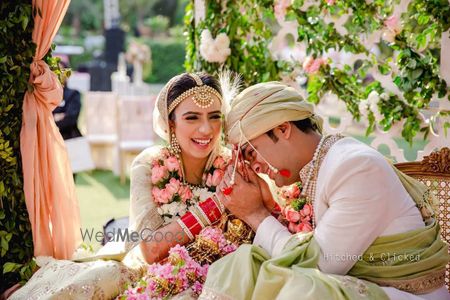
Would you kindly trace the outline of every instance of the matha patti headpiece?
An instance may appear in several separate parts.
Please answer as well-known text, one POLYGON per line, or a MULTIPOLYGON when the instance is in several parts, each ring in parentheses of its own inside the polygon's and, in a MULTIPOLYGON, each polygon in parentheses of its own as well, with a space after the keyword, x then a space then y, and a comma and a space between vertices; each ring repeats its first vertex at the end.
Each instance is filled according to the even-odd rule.
POLYGON ((168 115, 183 101, 187 98, 191 96, 194 102, 198 107, 203 108, 208 108, 213 104, 214 100, 213 95, 214 95, 218 98, 221 103, 222 101, 222 97, 219 92, 215 89, 207 85, 203 84, 201 78, 196 74, 187 74, 196 81, 196 86, 186 91, 176 98, 170 105, 168 109, 168 115))

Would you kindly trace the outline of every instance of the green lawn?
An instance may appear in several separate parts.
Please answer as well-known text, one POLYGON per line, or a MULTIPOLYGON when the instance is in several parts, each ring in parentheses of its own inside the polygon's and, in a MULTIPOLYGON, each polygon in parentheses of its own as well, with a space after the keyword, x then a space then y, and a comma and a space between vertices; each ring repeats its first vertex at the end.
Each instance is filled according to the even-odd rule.
MULTIPOLYGON (((129 204, 129 193, 130 189, 128 179, 125 185, 120 185, 119 178, 109 171, 94 170, 96 171, 81 173, 77 174, 76 183, 76 188, 80 209, 82 230, 88 229, 90 232, 93 228, 94 232, 103 231, 103 225, 112 218, 118 218, 128 216, 129 204)), ((91 241, 85 240, 86 243, 91 245, 95 248, 99 247, 99 243, 94 239, 91 241)))

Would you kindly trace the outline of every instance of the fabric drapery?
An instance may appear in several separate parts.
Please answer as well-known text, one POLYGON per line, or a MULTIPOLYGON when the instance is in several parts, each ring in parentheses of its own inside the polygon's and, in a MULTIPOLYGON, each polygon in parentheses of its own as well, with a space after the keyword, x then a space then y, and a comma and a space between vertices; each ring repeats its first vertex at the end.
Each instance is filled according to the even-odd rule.
POLYGON ((436 221, 426 227, 409 232, 378 238, 361 257, 347 276, 328 274, 321 272, 317 267, 320 254, 320 248, 312 233, 298 233, 292 236, 279 256, 271 258, 262 248, 252 245, 243 245, 235 252, 222 258, 210 266, 201 299, 209 299, 214 296, 218 299, 293 299, 300 295, 305 299, 359 299, 363 297, 369 299, 388 299, 382 288, 371 282, 391 284, 398 288, 404 283, 411 291, 415 290, 425 292, 427 287, 423 282, 428 278, 437 280, 436 284, 426 281, 431 290, 443 285, 443 277, 435 278, 432 274, 439 273, 443 274, 448 257, 447 252, 447 245, 439 238, 439 227, 436 221))
POLYGON ((30 67, 31 73, 29 82, 33 85, 33 90, 26 92, 24 99, 22 125, 20 137, 25 198, 32 229, 35 256, 51 256, 62 259, 70 257, 81 240, 79 211, 70 164, 63 140, 54 122, 52 111, 62 101, 63 89, 56 75, 42 59, 50 49, 52 41, 58 30, 71 0, 33 0, 34 26, 32 37, 33 41, 36 45, 36 52, 30 67))

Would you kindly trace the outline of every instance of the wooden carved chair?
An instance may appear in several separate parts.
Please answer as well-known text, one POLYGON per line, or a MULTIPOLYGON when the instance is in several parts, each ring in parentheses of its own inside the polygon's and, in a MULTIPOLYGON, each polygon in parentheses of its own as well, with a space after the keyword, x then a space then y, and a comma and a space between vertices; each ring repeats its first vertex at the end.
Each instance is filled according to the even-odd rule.
MULTIPOLYGON (((450 148, 445 147, 440 150, 432 153, 428 156, 425 156, 422 161, 418 162, 397 163, 396 166, 399 170, 410 176, 415 178, 429 187, 439 201, 439 209, 437 212, 437 216, 441 229, 442 238, 450 244, 450 148)), ((450 264, 448 264, 446 270, 445 283, 450 292, 450 264)))

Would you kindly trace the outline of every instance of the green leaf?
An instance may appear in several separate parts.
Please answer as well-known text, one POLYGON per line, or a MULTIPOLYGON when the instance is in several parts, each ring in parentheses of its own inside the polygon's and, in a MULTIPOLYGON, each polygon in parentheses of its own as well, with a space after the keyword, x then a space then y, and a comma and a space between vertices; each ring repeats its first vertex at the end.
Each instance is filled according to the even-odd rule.
POLYGON ((422 74, 423 73, 423 69, 416 69, 412 72, 412 76, 411 76, 413 80, 415 80, 419 78, 422 74))
POLYGON ((4 274, 16 271, 18 269, 21 267, 21 264, 14 263, 10 262, 6 262, 3 266, 3 274, 4 274))
POLYGON ((378 69, 382 75, 386 75, 390 73, 391 69, 389 66, 390 65, 385 64, 387 65, 378 65, 378 69))
POLYGON ((423 25, 427 24, 429 20, 429 16, 427 15, 420 15, 418 18, 418 23, 419 25, 423 25))
POLYGON ((294 0, 292 3, 292 8, 296 9, 300 9, 303 5, 304 4, 304 0, 294 0))
POLYGON ((22 29, 25 30, 28 24, 29 20, 28 16, 24 15, 22 17, 22 23, 21 21, 22 27, 22 29))

